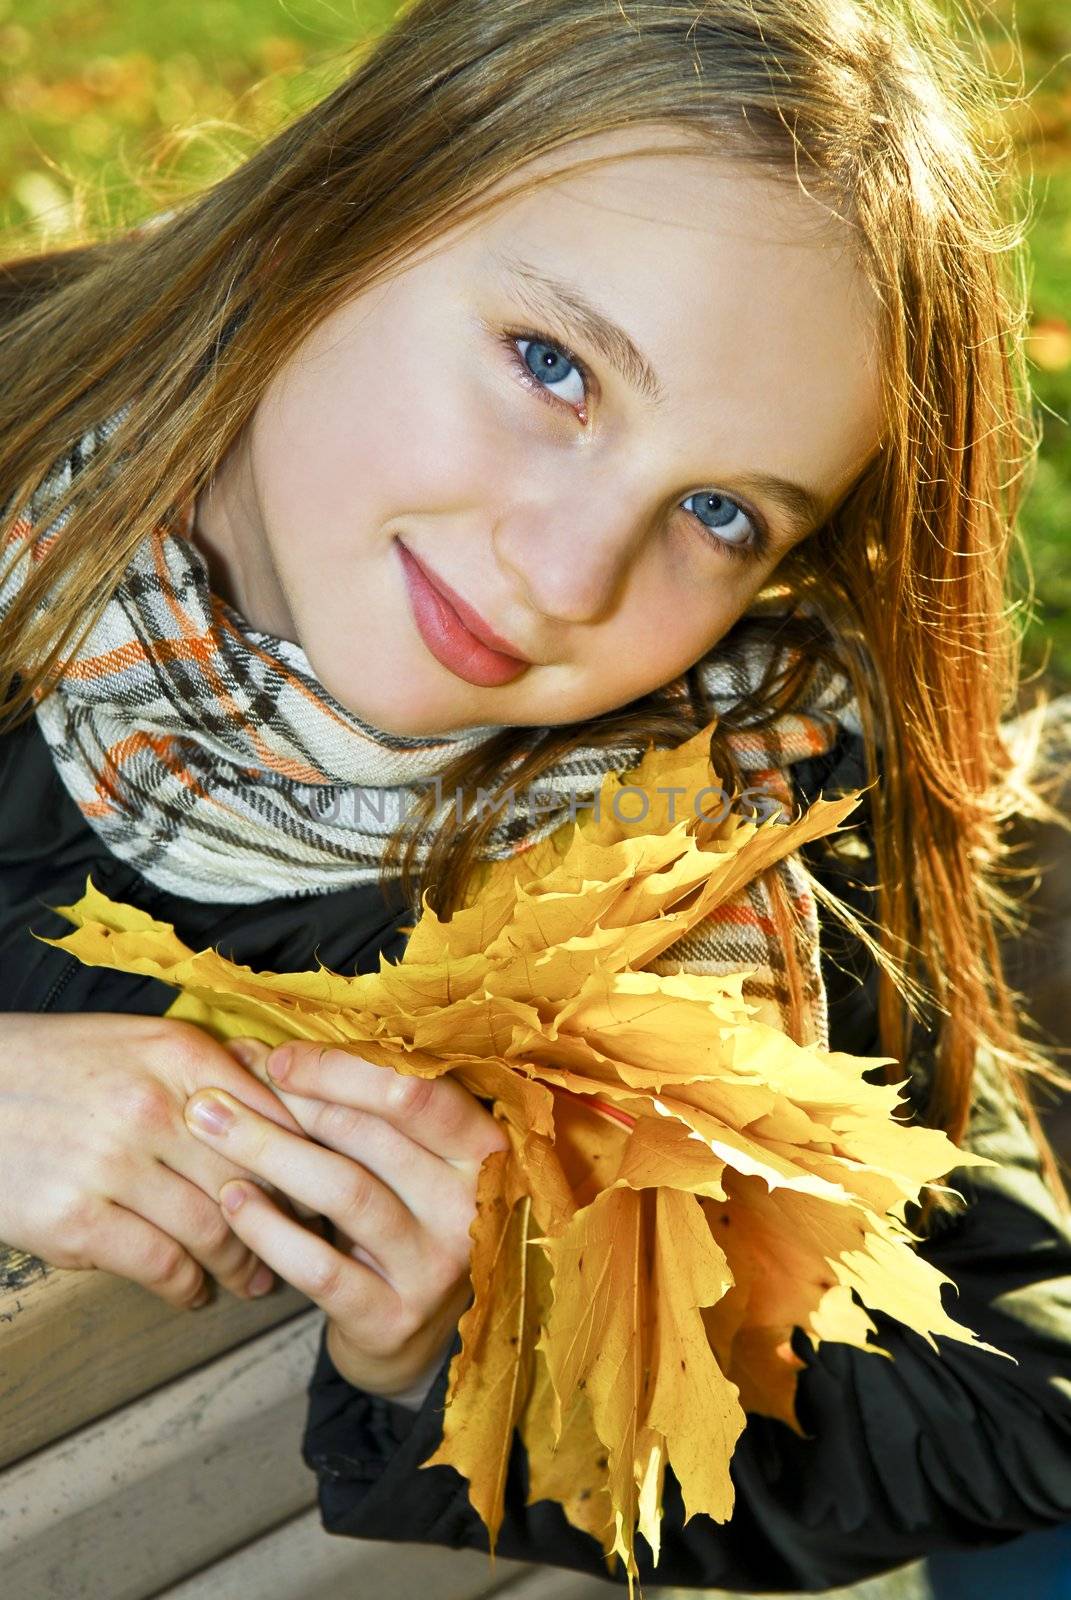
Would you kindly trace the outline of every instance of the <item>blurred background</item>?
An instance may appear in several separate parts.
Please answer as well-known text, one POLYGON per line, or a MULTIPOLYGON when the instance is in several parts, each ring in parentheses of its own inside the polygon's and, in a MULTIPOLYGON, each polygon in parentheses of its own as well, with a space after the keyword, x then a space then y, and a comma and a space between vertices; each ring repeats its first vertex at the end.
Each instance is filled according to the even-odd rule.
MULTIPOLYGON (((325 94, 346 74, 364 44, 389 25, 398 0, 215 0, 209 9, 181 0, 0 0, 0 256, 47 247, 99 226, 130 225, 231 168, 262 139, 325 94)), ((1028 347, 1035 413, 1044 438, 1022 520, 1035 598, 1024 632, 1022 706, 1032 704, 1040 687, 1054 697, 1071 694, 1071 9, 1066 0, 974 0, 974 9, 1005 97, 1021 183, 1019 208, 1028 218, 1030 305, 1028 347)), ((1027 987, 1037 1022, 1064 1047, 1071 1047, 1071 834, 1037 829, 1022 841, 1041 864, 1033 934, 1010 953, 1011 979, 1027 987)), ((1054 1110, 1064 1157, 1071 1164, 1070 1103, 1054 1110)), ((1065 742, 1056 759, 1071 767, 1071 747, 1065 742)), ((1071 783, 1064 782, 1063 805, 1071 809, 1071 783)), ((1020 594, 1029 576, 1017 559, 1020 594)))

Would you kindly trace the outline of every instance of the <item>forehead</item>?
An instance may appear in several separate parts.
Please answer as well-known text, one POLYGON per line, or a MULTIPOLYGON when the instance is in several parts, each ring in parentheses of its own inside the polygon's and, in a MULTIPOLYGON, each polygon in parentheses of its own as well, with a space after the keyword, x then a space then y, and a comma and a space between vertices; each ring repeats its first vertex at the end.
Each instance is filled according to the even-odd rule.
MULTIPOLYGON (((775 175, 724 157, 682 130, 652 125, 579 139, 527 165, 497 186, 495 202, 461 237, 468 279, 493 296, 515 297, 519 282, 511 269, 519 260, 560 282, 574 284, 626 329, 660 374, 669 416, 679 429, 714 426, 727 446, 723 460, 748 438, 763 449, 814 462, 829 487, 846 488, 875 447, 882 431, 878 302, 860 261, 852 225, 798 185, 792 173, 775 175)), ((754 448, 727 465, 754 466, 754 448)))
MULTIPOLYGON (((665 261, 683 265, 689 252, 714 266, 724 245, 732 238, 743 249, 784 260, 786 251, 807 251, 844 259, 844 278, 865 295, 869 287, 861 267, 856 268, 854 226, 828 201, 805 190, 794 168, 771 169, 718 149, 712 139, 679 127, 644 124, 579 138, 522 165, 487 191, 488 210, 473 223, 477 235, 487 236, 517 229, 539 228, 539 216, 552 210, 565 236, 593 242, 599 232, 644 244, 645 255, 658 252, 665 261), (660 253, 649 236, 653 230, 663 233, 660 253)), ((543 242, 550 248, 554 238, 548 225, 543 242)))

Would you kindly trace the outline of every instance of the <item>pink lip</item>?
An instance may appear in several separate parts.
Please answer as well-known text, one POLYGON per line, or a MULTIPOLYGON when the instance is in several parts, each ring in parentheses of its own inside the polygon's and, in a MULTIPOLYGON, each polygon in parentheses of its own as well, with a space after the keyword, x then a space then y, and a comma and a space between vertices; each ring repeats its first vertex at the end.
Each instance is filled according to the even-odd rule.
POLYGON ((398 538, 397 543, 416 624, 427 647, 440 663, 466 681, 482 686, 494 686, 510 681, 531 664, 528 659, 518 655, 507 642, 491 630, 473 609, 444 582, 426 569, 398 538))

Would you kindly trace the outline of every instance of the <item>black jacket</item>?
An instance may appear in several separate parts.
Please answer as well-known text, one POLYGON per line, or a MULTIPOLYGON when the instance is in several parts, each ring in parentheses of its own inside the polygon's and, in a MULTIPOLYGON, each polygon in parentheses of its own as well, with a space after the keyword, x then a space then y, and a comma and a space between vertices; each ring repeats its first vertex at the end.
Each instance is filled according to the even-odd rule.
MULTIPOLYGON (((916 1334, 874 1312, 879 1338, 894 1362, 830 1342, 815 1352, 797 1329, 792 1345, 807 1366, 799 1375, 798 1416, 810 1439, 801 1439, 780 1421, 752 1415, 731 1459, 737 1505, 724 1526, 699 1514, 685 1528, 680 1493, 671 1470, 666 1473, 661 1559, 656 1569, 638 1552, 642 1582, 763 1591, 814 1591, 852 1582, 940 1550, 1000 1544, 1023 1532, 1071 1520, 1071 1232, 1040 1179, 1036 1149, 993 1075, 982 1064, 968 1142, 1002 1167, 960 1170, 948 1179, 971 1203, 918 1248, 960 1291, 944 1291, 949 1312, 1018 1361, 1018 1365, 938 1336, 939 1356, 916 1334)), ((404 949, 408 909, 372 886, 238 907, 162 892, 105 850, 58 780, 47 746, 34 720, 0 735, 0 1010, 163 1014, 175 998, 173 989, 156 980, 90 966, 29 936, 60 937, 71 925, 48 907, 78 900, 88 873, 105 893, 173 924, 184 941, 257 968, 293 972, 321 962, 342 974, 376 969, 380 952, 397 959, 404 949)), ((486 1530, 468 1502, 466 1482, 450 1467, 419 1468, 439 1440, 449 1356, 419 1413, 413 1413, 354 1389, 337 1374, 322 1342, 311 1388, 303 1457, 318 1477, 322 1520, 328 1532, 357 1537, 488 1548, 486 1530)), ((520 1443, 514 1449, 497 1549, 500 1555, 608 1576, 600 1548, 550 1501, 527 1505, 526 1460, 520 1443)), ((823 928, 823 964, 830 997, 831 1047, 878 1056, 874 968, 838 925, 823 928)), ((865 784, 859 741, 845 733, 829 755, 795 766, 796 791, 803 802, 865 784)), ((834 863, 819 840, 807 852, 812 869, 866 911, 873 862, 834 863)), ((847 823, 866 822, 866 799, 847 823)))

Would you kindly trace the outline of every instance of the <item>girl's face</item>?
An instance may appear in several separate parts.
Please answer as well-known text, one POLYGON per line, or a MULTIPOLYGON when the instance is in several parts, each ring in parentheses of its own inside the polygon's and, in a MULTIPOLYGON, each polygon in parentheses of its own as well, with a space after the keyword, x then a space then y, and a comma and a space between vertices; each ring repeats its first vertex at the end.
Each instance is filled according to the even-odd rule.
POLYGON ((687 150, 676 130, 644 128, 582 139, 558 155, 554 182, 442 237, 389 281, 359 294, 314 328, 277 376, 199 502, 194 537, 207 555, 215 589, 256 627, 300 644, 322 684, 344 705, 378 728, 402 734, 579 721, 626 703, 680 675, 727 632, 784 557, 839 501, 878 447, 881 428, 875 301, 847 251, 848 229, 795 187, 687 150), (488 649, 459 618, 454 599, 469 624, 498 636, 515 654, 488 649), (617 157, 587 174, 569 173, 573 154, 617 157))

